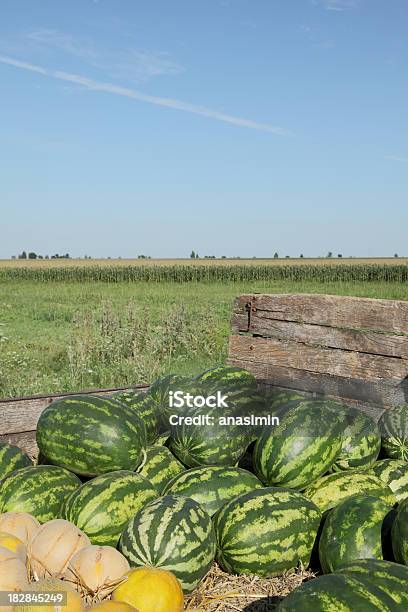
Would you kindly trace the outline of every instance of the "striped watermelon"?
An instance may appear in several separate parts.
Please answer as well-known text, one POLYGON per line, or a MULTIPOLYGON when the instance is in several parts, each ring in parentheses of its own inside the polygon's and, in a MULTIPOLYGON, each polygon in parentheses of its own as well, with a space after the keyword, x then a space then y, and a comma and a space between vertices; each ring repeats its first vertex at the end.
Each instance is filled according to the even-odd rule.
POLYGON ((73 523, 87 535, 93 544, 104 546, 116 546, 123 530, 130 518, 147 503, 158 497, 158 492, 152 484, 137 473, 123 470, 104 474, 85 483, 77 489, 66 499, 63 510, 63 515, 65 519, 73 523))
MULTIPOLYGON (((189 467, 195 467, 212 465, 229 466, 234 466, 244 454, 253 437, 253 428, 236 424, 221 424, 219 419, 226 419, 247 416, 245 404, 241 404, 229 403, 228 408, 208 407, 184 409, 182 417, 190 417, 202 420, 193 424, 186 424, 185 421, 170 425, 170 438, 168 445, 173 454, 184 464, 189 467)), ((205 394, 201 385, 200 394, 205 394)))
POLYGON ((304 492, 305 496, 316 504, 317 507, 323 512, 338 505, 342 501, 356 494, 363 494, 375 496, 392 506, 396 503, 396 499, 390 488, 381 480, 372 474, 362 470, 351 470, 327 475, 321 478, 308 487, 304 492))
POLYGON ((159 436, 160 415, 156 404, 151 395, 149 395, 145 392, 135 390, 131 391, 121 391, 114 393, 111 397, 128 406, 135 410, 137 414, 143 421, 146 427, 147 443, 151 444, 155 443, 159 436))
POLYGON ((392 547, 395 559, 399 563, 406 565, 408 565, 408 500, 404 500, 398 507, 391 531, 392 537, 392 547))
POLYGON ((48 462, 66 468, 79 475, 92 476, 123 469, 134 470, 140 465, 146 446, 146 433, 144 423, 131 407, 125 405, 111 398, 82 395, 77 395, 54 401, 41 414, 37 428, 37 443, 41 452, 48 462))
POLYGON ((213 518, 217 541, 217 561, 226 572, 237 574, 255 574, 261 576, 272 576, 297 567, 299 563, 308 566, 320 522, 321 514, 317 507, 298 492, 289 489, 277 488, 262 488, 236 497, 223 506, 213 518))
POLYGON ((307 399, 302 393, 295 391, 288 391, 290 390, 277 393, 273 391, 269 394, 267 393, 265 398, 272 410, 276 410, 285 406, 292 402, 302 401, 307 399))
POLYGON ((374 583, 377 587, 384 591, 400 606, 400 610, 408 610, 408 592, 407 588, 408 580, 408 568, 402 565, 388 561, 372 559, 363 559, 354 561, 344 565, 337 570, 335 573, 353 576, 360 581, 365 581, 374 583))
POLYGON ((393 407, 393 408, 384 412, 379 421, 379 427, 382 439, 382 448, 386 457, 408 461, 408 403, 402 405, 393 407))
POLYGON ((364 495, 355 495, 346 499, 329 512, 325 521, 319 543, 319 556, 322 569, 326 573, 334 572, 340 565, 358 559, 372 558, 383 559, 382 542, 382 531, 383 521, 392 508, 388 503, 376 497, 363 494, 364 495))
POLYGON ((227 383, 239 384, 248 382, 252 383, 256 382, 254 375, 246 369, 228 365, 220 365, 200 373, 196 378, 196 380, 211 382, 218 384, 227 383))
POLYGON ((32 465, 33 464, 29 456, 16 446, 6 443, 0 442, 0 482, 5 477, 15 470, 32 465))
POLYGON ((386 483, 394 493, 398 503, 399 503, 408 498, 408 463, 401 460, 393 459, 385 459, 375 462, 370 471, 386 483))
POLYGON ((277 612, 397 612, 394 600, 384 591, 379 588, 374 583, 363 581, 353 575, 335 573, 330 575, 321 576, 304 583, 289 594, 278 606, 277 612))
POLYGON ((277 485, 301 490, 328 471, 338 455, 342 446, 342 427, 344 420, 342 405, 331 402, 316 400, 305 400, 291 403, 278 410, 276 414, 280 419, 280 425, 272 428, 266 428, 258 440, 254 449, 253 460, 255 472, 263 483, 267 485, 277 485))
POLYGON ((23 512, 31 514, 41 523, 60 517, 63 504, 68 496, 81 485, 81 481, 75 475, 60 467, 47 465, 30 466, 16 470, 0 482, 0 513, 11 512, 23 512))
POLYGON ((381 446, 381 436, 377 425, 371 417, 360 410, 353 408, 346 408, 346 425, 343 434, 343 444, 339 455, 332 467, 332 471, 338 471, 359 468, 368 467, 374 463, 378 456, 381 446))
POLYGON ((199 503, 206 511, 211 516, 227 502, 237 496, 255 489, 262 488, 262 483, 257 479, 255 475, 243 469, 235 467, 228 468, 216 466, 211 467, 193 468, 188 470, 178 475, 169 482, 164 490, 164 494, 182 495, 193 499, 199 503))
POLYGON ((153 484, 161 495, 167 483, 179 474, 185 471, 185 467, 174 457, 167 447, 161 446, 152 446, 147 448, 146 453, 146 461, 142 468, 139 468, 139 473, 153 484))
POLYGON ((170 374, 156 380, 149 388, 146 394, 152 400, 155 405, 160 418, 160 433, 169 430, 169 392, 178 390, 186 387, 191 386, 192 382, 191 378, 175 374, 170 374))
POLYGON ((196 587, 208 571, 214 559, 216 548, 215 533, 210 517, 196 501, 187 498, 168 495, 159 498, 147 505, 132 518, 123 532, 119 545, 120 550, 128 560, 132 568, 147 565, 171 571, 179 580, 185 592, 190 592, 196 587))

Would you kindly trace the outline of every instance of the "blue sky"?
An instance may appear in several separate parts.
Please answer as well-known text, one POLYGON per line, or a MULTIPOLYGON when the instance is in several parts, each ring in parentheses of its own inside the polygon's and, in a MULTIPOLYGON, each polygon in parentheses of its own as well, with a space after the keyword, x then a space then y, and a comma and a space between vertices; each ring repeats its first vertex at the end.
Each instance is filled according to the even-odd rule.
POLYGON ((408 35, 408 3, 404 0, 126 0, 3 0, 0 7, 0 192, 1 224, 0 257, 6 258, 25 249, 43 253, 68 252, 73 255, 182 257, 194 249, 200 253, 233 256, 320 255, 330 252, 359 256, 408 255, 408 35))

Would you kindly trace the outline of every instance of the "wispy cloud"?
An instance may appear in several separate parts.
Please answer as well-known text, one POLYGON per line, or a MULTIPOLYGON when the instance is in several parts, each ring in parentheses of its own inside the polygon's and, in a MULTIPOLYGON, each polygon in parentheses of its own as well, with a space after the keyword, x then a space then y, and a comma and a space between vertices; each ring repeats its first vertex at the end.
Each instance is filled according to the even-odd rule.
POLYGON ((185 72, 185 68, 171 57, 168 53, 136 49, 131 47, 121 48, 102 48, 89 39, 72 35, 68 33, 50 29, 38 29, 24 35, 24 47, 28 43, 40 50, 59 51, 65 55, 80 59, 90 66, 103 70, 110 75, 136 82, 144 81, 146 78, 164 75, 178 75, 185 72))
POLYGON ((407 163, 408 163, 408 157, 404 157, 393 155, 386 155, 388 156, 384 156, 384 159, 398 162, 407 163))
POLYGON ((260 123, 256 121, 223 113, 206 107, 184 102, 180 100, 164 97, 152 96, 136 90, 116 85, 113 83, 98 81, 78 74, 71 74, 63 71, 48 69, 41 66, 22 61, 11 57, 0 55, 0 63, 44 76, 79 85, 89 90, 94 91, 104 92, 128 98, 157 106, 170 108, 194 114, 204 116, 216 120, 238 126, 282 136, 288 135, 288 132, 282 128, 260 123))

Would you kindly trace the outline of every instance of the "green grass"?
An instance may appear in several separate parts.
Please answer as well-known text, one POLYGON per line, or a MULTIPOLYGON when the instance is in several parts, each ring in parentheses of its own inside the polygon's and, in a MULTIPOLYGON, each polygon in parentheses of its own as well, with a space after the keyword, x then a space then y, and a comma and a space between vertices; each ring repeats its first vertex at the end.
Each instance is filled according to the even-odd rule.
POLYGON ((195 283, 185 284, 163 283, 61 283, 43 284, 30 281, 0 283, 0 397, 5 397, 100 387, 119 386, 150 381, 160 374, 173 371, 185 374, 192 374, 224 361, 226 357, 232 304, 234 297, 242 293, 258 292, 273 293, 325 293, 408 300, 408 283, 370 283, 336 282, 325 283, 265 281, 238 283, 195 283))

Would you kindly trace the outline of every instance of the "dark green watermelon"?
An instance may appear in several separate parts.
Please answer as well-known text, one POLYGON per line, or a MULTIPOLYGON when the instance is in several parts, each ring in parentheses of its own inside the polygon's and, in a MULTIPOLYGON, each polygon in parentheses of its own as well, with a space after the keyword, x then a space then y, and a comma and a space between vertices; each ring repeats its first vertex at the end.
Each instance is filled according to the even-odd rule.
POLYGON ((342 433, 344 418, 341 405, 332 402, 317 400, 304 400, 290 403, 277 410, 275 414, 280 420, 279 426, 266 428, 256 443, 253 456, 253 461, 255 472, 261 481, 266 485, 282 486, 302 490, 329 470, 340 452, 343 440, 342 433))
POLYGON ((147 448, 146 453, 146 460, 142 468, 139 468, 139 473, 153 484, 161 494, 168 483, 179 474, 185 471, 185 467, 177 460, 167 447, 163 446, 152 446, 147 448))
POLYGON ((122 470, 105 474, 90 480, 72 492, 65 501, 63 509, 63 517, 74 524, 90 538, 91 542, 95 545, 116 547, 124 527, 132 516, 149 502, 158 497, 158 492, 154 486, 142 476, 134 472, 122 470))
POLYGON ((397 612, 394 600, 385 592, 378 588, 374 582, 367 583, 352 575, 335 573, 330 575, 321 576, 304 583, 289 594, 279 605, 277 609, 278 612, 397 612))
POLYGON ((214 559, 216 548, 214 529, 210 517, 197 502, 192 499, 170 495, 166 495, 149 503, 132 518, 123 532, 119 545, 119 549, 128 560, 132 567, 150 566, 169 570, 178 578, 185 592, 190 592, 194 589, 209 570, 214 559))
POLYGON ((37 428, 37 444, 42 454, 48 462, 68 469, 81 476, 93 476, 122 469, 134 471, 141 464, 146 448, 146 432, 144 423, 132 408, 112 398, 84 395, 76 395, 54 401, 41 414, 37 428))
POLYGON ((387 514, 391 511, 392 506, 376 496, 362 495, 355 495, 343 501, 328 513, 323 528, 319 543, 319 556, 322 569, 326 573, 334 572, 340 565, 359 559, 372 558, 383 559, 382 542, 382 527, 387 514))
POLYGON ((4 478, 0 484, 0 513, 13 512, 23 512, 31 514, 41 523, 61 517, 62 508, 65 501, 73 491, 80 487, 81 482, 77 476, 61 467, 48 465, 30 466, 16 470, 4 478))
POLYGON ((392 544, 395 560, 399 563, 406 565, 408 565, 408 498, 398 505, 396 516, 392 526, 392 544))
POLYGON ((288 489, 273 487, 257 489, 234 498, 221 507, 213 518, 217 541, 217 561, 225 571, 235 574, 254 574, 267 577, 276 575, 295 568, 301 563, 306 567, 309 563, 321 518, 321 514, 317 507, 298 492, 288 489))
POLYGON ((408 592, 407 588, 408 580, 408 567, 389 561, 373 559, 363 559, 351 562, 341 566, 336 571, 337 574, 343 574, 353 576, 360 581, 373 584, 391 597, 398 606, 394 610, 408 610, 408 592))
POLYGON ((241 383, 255 382, 255 376, 246 369, 229 365, 220 365, 200 373, 196 378, 196 380, 210 382, 214 382, 215 384, 226 383, 240 384, 241 383))
POLYGON ((15 470, 32 465, 33 463, 26 453, 16 446, 4 442, 0 442, 0 482, 5 477, 15 470))
POLYGON ((385 411, 382 415, 379 421, 379 425, 382 441, 382 449, 385 456, 389 458, 398 459, 408 461, 408 404, 403 404, 385 411))
POLYGON ((152 396, 142 391, 130 390, 128 391, 121 391, 114 393, 111 397, 127 405, 136 411, 137 415, 142 419, 146 427, 147 443, 150 444, 154 444, 157 440, 159 436, 160 422, 160 416, 157 405, 152 396))
POLYGON ((369 467, 373 465, 378 456, 381 446, 381 436, 377 425, 371 417, 360 410, 350 407, 345 407, 345 414, 346 422, 343 434, 343 441, 340 453, 332 467, 332 471, 337 471, 369 467))
POLYGON ((395 495, 398 503, 399 503, 408 498, 408 463, 402 460, 392 459, 383 459, 375 462, 370 471, 382 480, 388 485, 395 495))
POLYGON ((210 516, 214 515, 226 502, 237 496, 255 489, 262 488, 262 483, 257 479, 255 475, 243 469, 236 467, 225 467, 214 466, 210 467, 193 468, 183 472, 173 478, 166 486, 163 493, 167 494, 180 495, 191 498, 198 502, 210 516))

